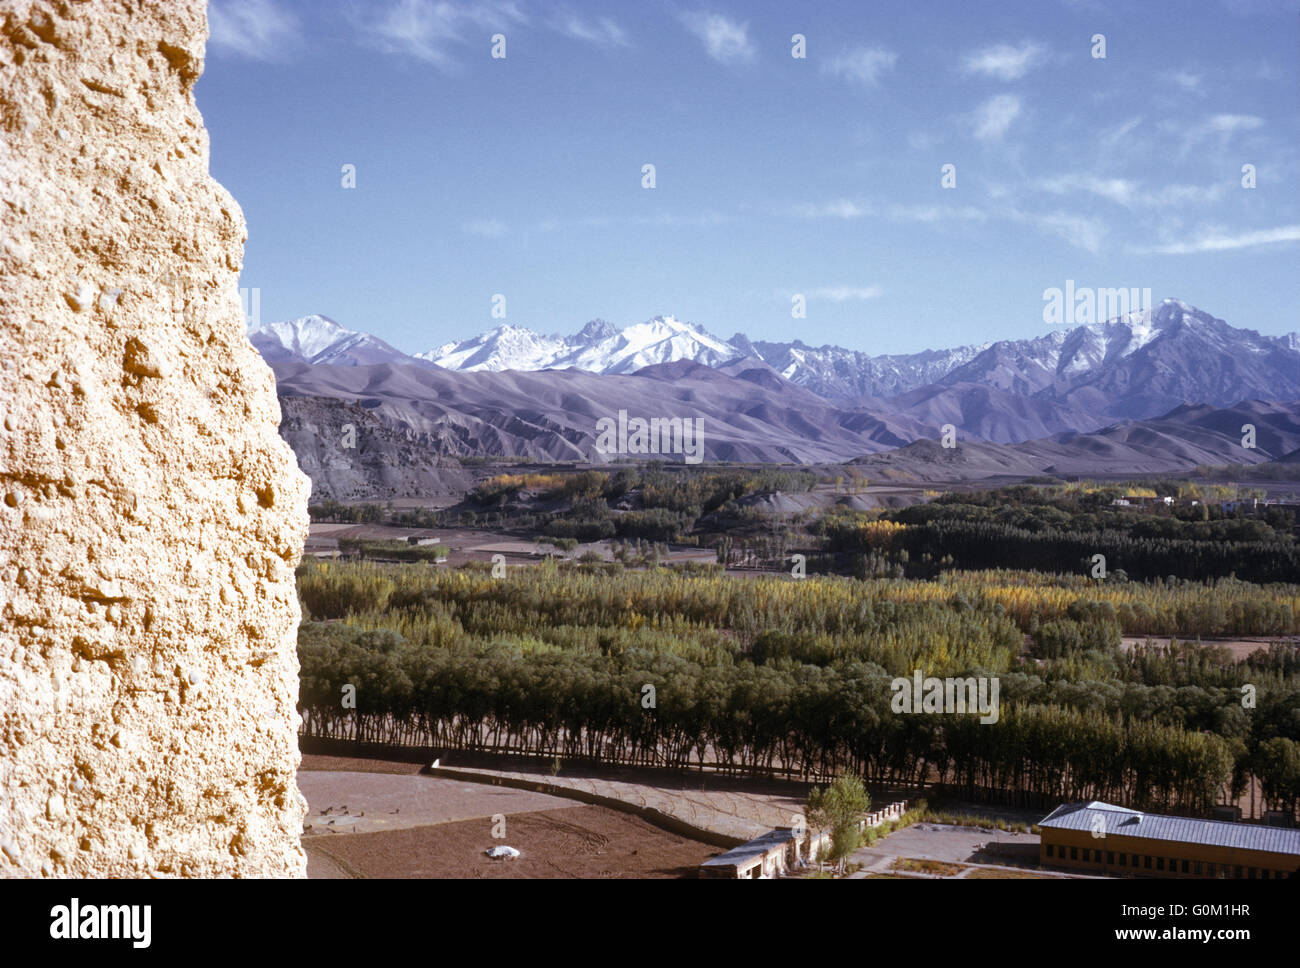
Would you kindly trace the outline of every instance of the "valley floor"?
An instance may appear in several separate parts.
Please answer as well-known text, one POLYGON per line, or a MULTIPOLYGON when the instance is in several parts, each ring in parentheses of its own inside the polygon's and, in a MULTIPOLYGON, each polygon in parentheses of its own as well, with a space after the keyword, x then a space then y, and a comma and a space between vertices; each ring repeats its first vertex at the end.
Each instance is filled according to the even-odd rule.
POLYGON ((306 755, 298 781, 310 805, 302 844, 308 856, 308 878, 694 878, 700 863, 721 849, 668 832, 637 817, 611 809, 528 791, 419 775, 420 764, 306 755), (485 856, 486 849, 505 844, 521 851, 517 859, 497 860, 485 856))
MULTIPOLYGON (((436 776, 414 757, 403 761, 305 753, 298 783, 310 803, 303 840, 310 878, 695 878, 701 863, 724 849, 667 829, 625 811, 493 782, 537 782, 653 811, 711 834, 746 839, 785 824, 802 811, 803 785, 719 777, 675 779, 662 771, 565 769, 562 776, 488 756, 455 756, 454 774, 436 776), (484 851, 500 843, 519 849, 517 860, 492 860, 484 851)), ((1031 833, 923 822, 895 832, 855 852, 849 864, 861 867, 853 877, 953 877, 968 879, 1070 876, 1037 869, 1038 837, 1031 833)), ((962 811, 980 810, 991 819, 1033 824, 1040 813, 1018 809, 956 804, 962 811)), ((891 794, 874 792, 874 799, 883 803, 891 794)))

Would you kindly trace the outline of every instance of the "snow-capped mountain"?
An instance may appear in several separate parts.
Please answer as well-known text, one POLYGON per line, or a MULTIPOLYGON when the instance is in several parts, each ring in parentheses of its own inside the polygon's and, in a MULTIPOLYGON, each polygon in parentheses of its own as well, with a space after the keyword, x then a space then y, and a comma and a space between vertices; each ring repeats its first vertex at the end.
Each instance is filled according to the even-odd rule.
POLYGON ((1070 405, 1085 403, 1086 410, 1131 417, 1152 415, 1189 400, 1226 404, 1243 398, 1292 399, 1300 395, 1300 355, 1296 350, 1294 334, 1271 338, 1235 327, 1179 300, 1169 299, 1154 306, 1101 323, 1054 330, 1037 337, 900 356, 871 356, 834 347, 809 348, 800 343, 751 343, 752 351, 792 381, 830 399, 893 397, 934 384, 949 386, 970 384, 1070 405), (1137 396, 1146 401, 1133 409, 1126 404, 1137 396))
POLYGON ((1034 395, 1069 405, 1088 388, 1110 394, 1109 401, 1088 400, 1088 411, 1108 401, 1107 414, 1139 416, 1122 403, 1131 393, 1155 394, 1140 410, 1156 413, 1185 401, 1213 401, 1224 404, 1247 397, 1288 399, 1300 396, 1300 363, 1295 334, 1274 338, 1237 328, 1180 301, 1172 299, 1100 324, 1055 329, 1040 336, 909 354, 876 356, 835 346, 812 347, 798 340, 790 342, 752 341, 741 333, 726 342, 698 327, 666 315, 619 330, 598 319, 573 336, 542 336, 530 330, 503 326, 475 338, 438 347, 419 356, 444 368, 473 371, 561 369, 571 367, 594 373, 628 373, 647 365, 688 360, 714 367, 750 357, 760 360, 785 379, 831 400, 870 400, 894 397, 931 385, 975 384, 1016 394, 1034 395))
POLYGON ((542 459, 591 459, 594 420, 632 404, 645 413, 694 415, 709 422, 708 459, 736 461, 838 461, 901 446, 904 471, 922 480, 939 466, 924 448, 913 461, 908 443, 932 441, 948 423, 959 429, 971 478, 1000 473, 1157 472, 1195 464, 1277 459, 1295 452, 1300 433, 1300 350, 1295 333, 1273 338, 1236 327, 1175 299, 1097 325, 1051 330, 1033 338, 882 357, 833 346, 751 341, 741 333, 726 341, 668 315, 620 329, 597 319, 567 338, 504 325, 471 340, 447 344, 417 358, 319 315, 270 325, 248 334, 276 373, 285 418, 281 431, 325 494, 362 486, 377 496, 434 486, 443 471, 431 454, 524 455, 542 459), (355 454, 325 453, 319 427, 364 412, 388 429, 355 454), (1244 452, 1239 434, 1244 422, 1260 425, 1258 451, 1244 452))
POLYGON ((891 395, 936 381, 959 365, 972 359, 984 346, 903 355, 874 357, 866 353, 834 346, 811 347, 798 340, 791 343, 752 341, 741 333, 726 341, 699 327, 667 315, 619 329, 602 320, 594 320, 573 336, 544 336, 522 327, 501 326, 468 340, 446 344, 416 356, 445 368, 467 371, 531 371, 574 367, 593 373, 628 373, 649 365, 687 360, 714 367, 750 357, 761 360, 786 379, 830 399, 891 395))
POLYGON ((660 316, 619 330, 599 318, 588 323, 580 332, 568 337, 544 336, 527 329, 504 325, 469 340, 446 344, 416 356, 444 368, 468 371, 528 371, 575 368, 594 373, 628 373, 654 364, 688 360, 712 367, 739 357, 738 349, 700 328, 668 316, 660 316))
POLYGON ((538 370, 550 368, 550 362, 567 348, 568 342, 556 336, 542 336, 528 329, 507 325, 503 325, 471 339, 448 343, 416 356, 445 368, 466 371, 538 370))
POLYGON ((873 356, 867 353, 829 345, 811 347, 798 340, 788 343, 749 340, 742 334, 738 334, 729 342, 745 353, 761 359, 788 380, 829 399, 850 399, 864 397, 888 397, 936 382, 957 367, 973 359, 986 346, 964 346, 950 349, 909 354, 873 356))
POLYGON ((725 341, 702 328, 666 315, 620 329, 598 318, 570 336, 547 335, 508 325, 412 357, 367 334, 347 330, 324 316, 310 316, 253 330, 249 337, 269 362, 348 365, 396 363, 482 374, 573 369, 595 374, 628 374, 664 364, 694 364, 755 380, 787 382, 838 405, 905 414, 928 423, 952 423, 964 431, 992 440, 1024 440, 1028 435, 1093 429, 1115 419, 1147 419, 1188 402, 1224 407, 1242 399, 1300 400, 1300 354, 1294 334, 1274 338, 1236 327, 1182 302, 1171 299, 1102 323, 1051 330, 1036 337, 900 355, 875 356, 839 347, 751 340, 741 333, 725 341))
POLYGON ((297 319, 275 323, 249 330, 247 334, 250 341, 268 363, 302 363, 355 366, 394 362, 409 363, 420 362, 380 339, 365 333, 346 329, 329 317, 314 314, 297 319))

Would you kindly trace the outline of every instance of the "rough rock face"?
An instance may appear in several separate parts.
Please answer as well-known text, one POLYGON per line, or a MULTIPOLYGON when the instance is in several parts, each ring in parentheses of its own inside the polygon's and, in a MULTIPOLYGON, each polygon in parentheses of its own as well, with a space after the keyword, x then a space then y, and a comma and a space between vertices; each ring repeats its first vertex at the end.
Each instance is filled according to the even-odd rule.
POLYGON ((246 229, 240 208, 208 174, 208 140, 191 91, 201 71, 207 27, 203 0, 0 0, 0 425, 0 874, 15 876, 303 876, 306 862, 299 841, 305 804, 296 786, 297 608, 293 574, 306 534, 308 484, 276 430, 279 418, 273 375, 247 342, 237 288, 246 229))
POLYGON ((438 454, 416 437, 386 425, 363 406, 335 399, 316 397, 280 397, 282 420, 279 431, 296 455, 299 467, 310 477, 313 501, 381 500, 406 497, 460 499, 473 485, 473 476, 456 461, 438 454))

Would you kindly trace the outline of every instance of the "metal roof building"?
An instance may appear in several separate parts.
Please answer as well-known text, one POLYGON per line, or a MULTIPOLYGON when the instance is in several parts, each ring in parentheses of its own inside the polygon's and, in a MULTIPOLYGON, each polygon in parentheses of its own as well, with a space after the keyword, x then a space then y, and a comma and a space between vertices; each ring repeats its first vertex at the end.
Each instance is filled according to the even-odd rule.
POLYGON ((1300 830, 1153 814, 1098 801, 1062 804, 1037 824, 1041 831, 1040 861, 1047 866, 1081 867, 1093 872, 1162 876, 1274 878, 1300 872, 1300 830))

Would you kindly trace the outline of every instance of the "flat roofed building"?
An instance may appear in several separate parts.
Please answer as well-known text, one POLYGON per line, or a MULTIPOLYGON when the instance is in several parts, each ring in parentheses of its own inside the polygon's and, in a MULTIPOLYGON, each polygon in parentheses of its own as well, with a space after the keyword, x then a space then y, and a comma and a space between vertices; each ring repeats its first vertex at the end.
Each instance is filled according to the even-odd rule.
POLYGON ((801 838, 796 836, 792 827, 779 827, 702 863, 699 872, 699 877, 718 879, 755 879, 779 877, 797 866, 814 858, 829 837, 826 833, 807 833, 801 838))
POLYGON ((1133 876, 1270 879, 1300 875, 1300 830, 1247 824, 1151 814, 1099 801, 1062 804, 1041 821, 1040 861, 1044 866, 1072 868, 1092 873, 1133 876))

